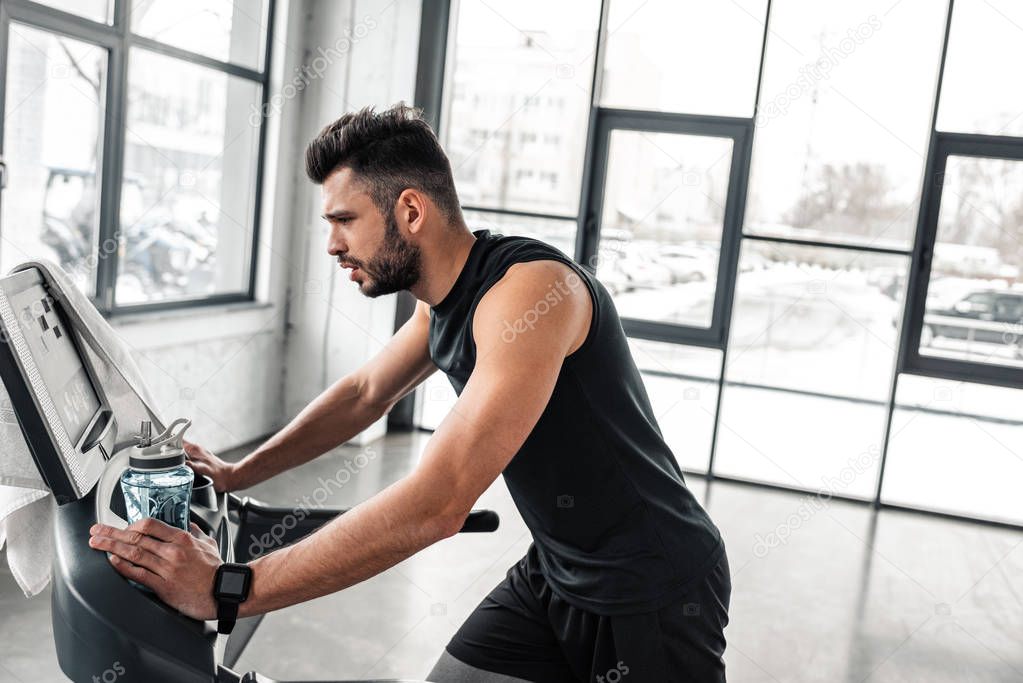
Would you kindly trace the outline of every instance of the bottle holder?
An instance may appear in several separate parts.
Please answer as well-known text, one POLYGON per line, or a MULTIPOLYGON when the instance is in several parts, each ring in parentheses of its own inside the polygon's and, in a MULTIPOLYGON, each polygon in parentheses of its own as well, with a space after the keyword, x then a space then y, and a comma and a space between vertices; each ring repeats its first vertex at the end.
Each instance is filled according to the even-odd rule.
POLYGON ((212 481, 208 476, 196 474, 192 487, 191 498, 193 506, 199 506, 212 511, 218 511, 218 506, 217 495, 212 481))

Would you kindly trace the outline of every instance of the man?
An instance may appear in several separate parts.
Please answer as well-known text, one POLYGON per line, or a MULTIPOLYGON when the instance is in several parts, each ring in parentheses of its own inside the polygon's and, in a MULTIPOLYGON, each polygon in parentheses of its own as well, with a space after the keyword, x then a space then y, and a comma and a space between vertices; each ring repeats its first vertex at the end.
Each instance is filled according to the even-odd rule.
MULTIPOLYGON (((454 635, 430 677, 434 681, 669 681, 724 681, 724 630, 730 593, 727 560, 719 532, 691 494, 662 436, 609 294, 593 276, 561 252, 536 240, 469 231, 462 217, 449 162, 432 131, 415 110, 400 104, 386 111, 347 114, 325 128, 306 150, 306 174, 322 187, 324 218, 330 225, 328 251, 367 297, 408 290, 419 300, 414 314, 378 356, 325 391, 275 436, 237 464, 227 463, 196 445, 188 449, 194 470, 211 477, 220 491, 245 488, 312 459, 346 441, 379 418, 439 367, 460 395, 454 409, 434 433, 415 471, 303 540, 251 562, 251 592, 239 609, 242 616, 270 611, 335 592, 376 575, 426 547, 457 532, 479 496, 501 474, 534 539, 532 547, 454 635)), ((217 612, 211 590, 220 561, 210 543, 148 519, 123 532, 95 526, 91 546, 112 553, 113 566, 189 616, 210 620, 217 612)))

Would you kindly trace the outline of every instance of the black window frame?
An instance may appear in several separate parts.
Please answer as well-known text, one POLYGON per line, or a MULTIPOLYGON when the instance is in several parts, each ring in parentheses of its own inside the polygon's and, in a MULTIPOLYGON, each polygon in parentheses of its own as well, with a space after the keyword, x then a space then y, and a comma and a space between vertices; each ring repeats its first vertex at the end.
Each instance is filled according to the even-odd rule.
POLYGON ((905 331, 905 341, 899 361, 899 371, 939 379, 987 384, 1018 389, 1023 388, 1023 367, 1017 367, 921 354, 919 349, 925 315, 926 299, 938 229, 938 223, 947 161, 950 156, 1009 160, 1023 163, 1023 138, 1017 137, 942 132, 934 131, 926 172, 927 184, 916 235, 916 251, 908 282, 905 331))
POLYGON ((622 325, 629 337, 648 340, 718 349, 725 347, 733 297, 752 149, 753 119, 597 107, 594 129, 593 153, 587 189, 584 193, 586 207, 580 227, 577 231, 576 260, 590 271, 595 272, 600 242, 600 226, 604 200, 604 183, 607 177, 611 135, 616 130, 724 138, 732 140, 728 186, 723 219, 715 292, 711 323, 706 327, 622 317, 622 325))
MULTIPOLYGON (((96 241, 102 245, 107 240, 116 240, 120 225, 120 197, 123 174, 127 104, 128 57, 133 47, 244 79, 260 86, 260 112, 265 112, 269 101, 270 75, 276 0, 267 0, 265 33, 260 67, 255 69, 210 57, 131 33, 131 0, 113 0, 112 23, 105 23, 30 0, 5 0, 0 6, 0 160, 4 149, 4 120, 10 23, 16 23, 104 48, 107 54, 107 78, 101 153, 99 211, 96 241)), ((248 276, 248 281, 243 291, 183 299, 123 305, 116 304, 115 290, 118 267, 117 248, 96 262, 96 293, 92 301, 104 316, 194 308, 255 301, 268 117, 261 115, 259 124, 248 276)))

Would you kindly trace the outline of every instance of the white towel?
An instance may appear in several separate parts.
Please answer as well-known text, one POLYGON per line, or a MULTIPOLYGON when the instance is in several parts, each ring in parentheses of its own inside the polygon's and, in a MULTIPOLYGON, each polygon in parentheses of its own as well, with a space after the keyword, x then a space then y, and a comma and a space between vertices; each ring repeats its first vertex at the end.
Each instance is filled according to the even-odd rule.
MULTIPOLYGON (((50 579, 53 549, 52 527, 55 502, 38 471, 23 437, 6 390, 0 382, 0 549, 7 545, 7 561, 13 576, 27 597, 36 595, 46 587, 50 579)), ((120 434, 131 434, 142 420, 151 420, 156 431, 163 430, 163 422, 153 408, 154 402, 129 348, 59 266, 46 260, 20 264, 12 272, 34 267, 40 270, 49 285, 51 295, 63 306, 80 347, 85 350, 117 421, 120 434)), ((88 491, 96 482, 85 482, 83 490, 88 491)))
POLYGON ((0 507, 9 509, 0 522, 0 549, 6 542, 8 565, 17 583, 28 598, 40 593, 47 585, 51 577, 53 543, 50 539, 55 503, 53 496, 47 491, 1 486, 0 491, 0 507))

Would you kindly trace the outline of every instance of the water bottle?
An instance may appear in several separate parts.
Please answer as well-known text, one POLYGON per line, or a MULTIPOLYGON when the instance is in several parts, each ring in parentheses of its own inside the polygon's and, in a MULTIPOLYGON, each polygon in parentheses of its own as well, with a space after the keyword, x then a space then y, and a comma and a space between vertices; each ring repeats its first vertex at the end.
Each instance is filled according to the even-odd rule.
POLYGON ((194 473, 185 463, 185 454, 183 446, 184 431, 190 426, 190 420, 181 418, 175 421, 162 433, 154 438, 151 435, 151 422, 142 421, 138 444, 130 450, 129 465, 120 478, 129 523, 134 523, 145 517, 153 517, 179 529, 188 530, 189 510, 194 473))

